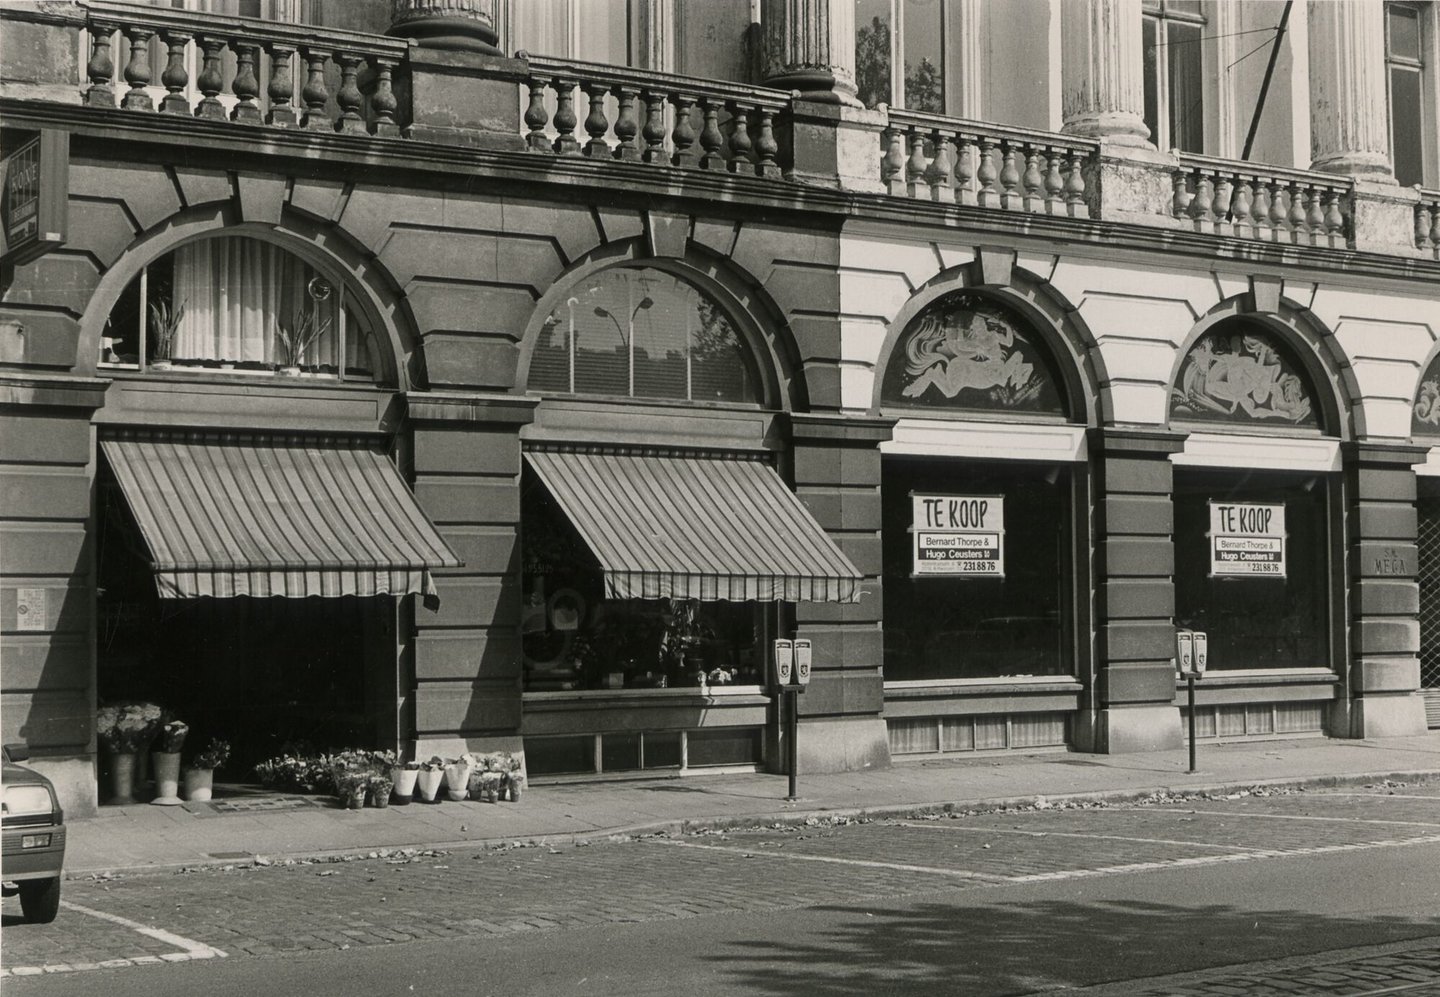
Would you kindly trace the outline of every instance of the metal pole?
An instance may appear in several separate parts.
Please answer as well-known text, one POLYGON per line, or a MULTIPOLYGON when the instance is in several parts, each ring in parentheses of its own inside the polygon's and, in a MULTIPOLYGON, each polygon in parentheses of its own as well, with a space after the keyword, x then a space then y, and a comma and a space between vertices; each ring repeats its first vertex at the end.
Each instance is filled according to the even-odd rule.
POLYGON ((1251 154, 1273 75, 1293 4, 1293 0, 1287 0, 1280 19, 1258 97, 1256 107, 1250 124, 1242 153, 1241 160, 1248 160, 1251 154))
POLYGON ((790 749, 789 754, 788 791, 787 800, 793 801, 798 799, 797 786, 798 756, 798 690, 790 689, 785 692, 790 703, 789 712, 789 733, 790 749))
POLYGON ((1195 675, 1192 673, 1187 675, 1188 702, 1189 716, 1189 773, 1197 772, 1196 757, 1195 675))

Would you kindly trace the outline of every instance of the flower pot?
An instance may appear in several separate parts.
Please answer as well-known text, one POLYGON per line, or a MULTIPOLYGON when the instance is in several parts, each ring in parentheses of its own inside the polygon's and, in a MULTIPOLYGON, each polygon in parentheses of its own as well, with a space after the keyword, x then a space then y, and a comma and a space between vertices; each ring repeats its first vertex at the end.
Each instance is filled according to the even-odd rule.
POLYGON ((519 802, 522 794, 523 786, 523 777, 518 773, 512 773, 507 777, 506 784, 506 788, 508 795, 508 799, 512 802, 519 802))
POLYGON ((440 769, 422 769, 417 774, 416 786, 422 799, 426 802, 435 802, 436 796, 439 791, 444 778, 444 772, 440 769))
POLYGON ((367 799, 371 805, 377 808, 389 808, 393 784, 388 782, 373 784, 367 794, 367 799))
POLYGON ((420 771, 413 769, 408 769, 403 766, 397 766, 391 770, 391 776, 393 783, 393 795, 395 803, 404 804, 410 803, 415 792, 417 779, 420 771))
POLYGON ((147 366, 150 370, 163 371, 172 369, 172 362, 168 359, 157 359, 150 360, 147 366))
POLYGON ((470 774, 470 765, 461 763, 444 766, 446 794, 451 801, 462 801, 466 799, 470 774))
POLYGON ((213 791, 213 769, 186 768, 183 776, 185 799, 194 802, 207 801, 212 799, 213 791))
POLYGON ((111 804, 124 805, 136 803, 134 796, 136 756, 134 752, 115 752, 110 757, 110 800, 111 804))
POLYGON ((154 752, 152 756, 157 795, 150 803, 157 805, 177 805, 182 802, 178 794, 181 762, 181 752, 154 752))
POLYGON ((299 377, 301 373, 301 368, 297 365, 283 365, 278 368, 277 373, 283 376, 299 377))
POLYGON ((342 794, 342 800, 346 809, 361 809, 365 801, 366 791, 364 785, 354 785, 346 788, 342 794))

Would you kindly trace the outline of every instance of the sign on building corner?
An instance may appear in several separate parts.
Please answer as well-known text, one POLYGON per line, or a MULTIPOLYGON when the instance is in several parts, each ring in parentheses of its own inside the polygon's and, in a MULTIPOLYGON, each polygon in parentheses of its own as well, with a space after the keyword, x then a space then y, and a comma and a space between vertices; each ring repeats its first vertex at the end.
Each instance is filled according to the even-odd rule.
POLYGON ((8 149, 0 163, 0 229, 4 241, 0 246, 0 260, 11 267, 27 263, 62 245, 67 237, 69 178, 69 133, 54 129, 42 129, 8 149))

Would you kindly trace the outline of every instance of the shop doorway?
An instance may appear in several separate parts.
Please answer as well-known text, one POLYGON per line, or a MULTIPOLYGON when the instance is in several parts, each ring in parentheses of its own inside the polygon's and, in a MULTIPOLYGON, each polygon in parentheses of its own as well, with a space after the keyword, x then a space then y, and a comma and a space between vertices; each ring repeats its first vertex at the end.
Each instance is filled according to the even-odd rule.
POLYGON ((1429 729, 1440 729, 1440 481, 1423 477, 1418 479, 1417 524, 1420 642, 1420 684, 1429 729))

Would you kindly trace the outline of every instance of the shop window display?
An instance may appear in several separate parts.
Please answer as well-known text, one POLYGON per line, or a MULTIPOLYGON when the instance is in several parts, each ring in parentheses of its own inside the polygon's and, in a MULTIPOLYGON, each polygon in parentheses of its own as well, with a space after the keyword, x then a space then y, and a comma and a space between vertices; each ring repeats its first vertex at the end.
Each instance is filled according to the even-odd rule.
POLYGON ((1208 670, 1329 667, 1329 577, 1326 482, 1322 476, 1234 470, 1210 471, 1176 469, 1174 480, 1176 622, 1180 626, 1207 632, 1209 640, 1208 670), (1265 569, 1229 574, 1237 569, 1216 560, 1216 508, 1252 514, 1283 508, 1283 521, 1264 524, 1270 538, 1259 537, 1251 543, 1257 551, 1263 548, 1268 559, 1257 563, 1265 569), (1283 538, 1283 554, 1278 561, 1271 551, 1280 549, 1275 537, 1283 538))
POLYGON ((887 682, 1071 675, 1074 669, 1068 615, 1072 570, 1069 556, 1071 473, 1067 468, 1015 462, 943 462, 886 457, 883 468, 884 636, 884 674, 887 682), (1003 501, 1003 571, 995 574, 916 574, 916 540, 913 495, 986 496, 1003 501))
POLYGON ((525 688, 529 692, 753 686, 763 682, 763 644, 775 613, 771 603, 658 599, 608 599, 599 563, 546 489, 528 469, 524 473, 522 499, 524 576, 521 619, 525 688))

